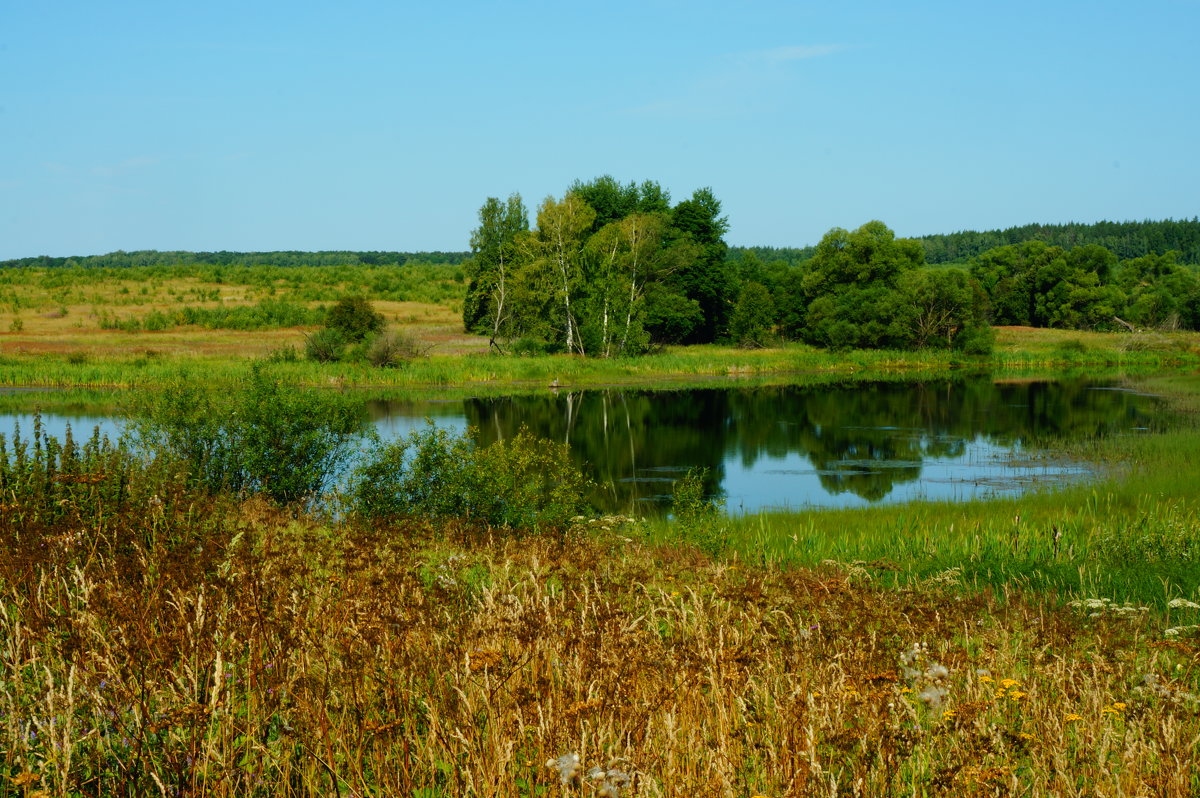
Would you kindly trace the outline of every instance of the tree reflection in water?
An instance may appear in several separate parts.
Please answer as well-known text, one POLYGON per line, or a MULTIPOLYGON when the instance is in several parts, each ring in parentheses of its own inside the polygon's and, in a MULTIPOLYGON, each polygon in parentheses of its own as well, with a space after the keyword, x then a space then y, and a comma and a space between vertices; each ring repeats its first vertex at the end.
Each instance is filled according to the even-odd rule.
MULTIPOLYGON (((706 489, 711 497, 728 489, 732 508, 751 510, 763 505, 833 505, 894 500, 901 485, 913 486, 904 496, 939 494, 925 474, 935 462, 941 470, 957 463, 970 472, 960 480, 995 490, 1007 489, 980 467, 994 461, 1011 477, 1013 467, 996 456, 1033 450, 1049 440, 1107 435, 1151 426, 1156 402, 1151 398, 1080 381, 996 383, 985 377, 952 381, 807 387, 716 388, 662 391, 604 389, 518 397, 467 399, 462 405, 466 423, 478 429, 482 444, 514 435, 523 425, 540 435, 569 443, 575 456, 601 487, 595 500, 605 511, 647 514, 666 504, 673 480, 690 468, 707 468, 706 489), (775 484, 783 495, 742 497, 733 485, 775 484)), ((381 405, 374 408, 377 415, 417 411, 381 405)), ((966 498, 979 492, 958 488, 956 494, 966 498)))

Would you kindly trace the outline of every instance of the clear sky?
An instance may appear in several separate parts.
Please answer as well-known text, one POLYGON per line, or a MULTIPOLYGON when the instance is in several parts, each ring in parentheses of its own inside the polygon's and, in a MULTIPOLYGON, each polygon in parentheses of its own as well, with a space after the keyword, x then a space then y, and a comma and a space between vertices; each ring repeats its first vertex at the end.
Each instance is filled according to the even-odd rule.
POLYGON ((1190 218, 1200 213, 1200 0, 953 2, 730 0, 427 2, 224 0, 170 2, 0 0, 0 259, 40 255, 82 255, 124 250, 464 250, 484 199, 519 192, 531 208, 577 179, 657 180, 679 200, 709 185, 730 217, 730 244, 792 246, 815 244, 826 230, 881 219, 903 236, 1044 222, 1190 218))

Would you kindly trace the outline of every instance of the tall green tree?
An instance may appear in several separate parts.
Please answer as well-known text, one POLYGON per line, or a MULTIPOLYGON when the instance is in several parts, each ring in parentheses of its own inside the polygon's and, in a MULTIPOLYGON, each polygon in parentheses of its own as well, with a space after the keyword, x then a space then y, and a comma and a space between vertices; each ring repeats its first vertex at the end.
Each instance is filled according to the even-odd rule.
POLYGON ((768 339, 773 331, 775 319, 775 308, 770 292, 760 283, 751 281, 745 283, 740 292, 730 320, 729 329, 730 337, 736 345, 745 348, 760 348, 766 345, 768 339))
POLYGON ((522 257, 529 250, 521 245, 521 240, 529 231, 528 214, 519 194, 513 194, 504 202, 490 196, 479 210, 479 227, 472 231, 470 244, 473 255, 465 267, 468 283, 463 312, 465 330, 490 336, 490 345, 495 348, 500 338, 509 331, 515 310, 512 300, 514 274, 520 269, 522 257))
POLYGON ((560 201, 548 196, 538 211, 535 245, 539 260, 547 272, 552 275, 557 298, 557 311, 565 348, 568 353, 586 354, 584 341, 580 334, 579 312, 581 308, 580 301, 586 289, 583 250, 587 235, 595 218, 595 212, 579 195, 569 192, 560 201))
POLYGON ((969 336, 978 335, 987 329, 987 300, 981 286, 965 270, 950 268, 922 268, 906 271, 898 277, 897 286, 903 312, 900 316, 908 327, 908 344, 917 347, 951 348, 969 336))
POLYGON ((800 286, 800 301, 805 303, 800 337, 811 343, 837 348, 873 348, 906 346, 910 340, 911 331, 897 284, 902 275, 923 265, 924 255, 920 243, 907 239, 896 239, 894 232, 881 222, 871 221, 851 232, 837 227, 824 236, 814 256, 807 264, 800 286))
POLYGON ((670 256, 675 253, 663 249, 663 239, 667 226, 667 219, 664 213, 635 213, 607 224, 589 239, 586 248, 594 265, 591 281, 593 306, 592 325, 596 329, 599 339, 595 354, 606 356, 633 354, 643 351, 649 342, 643 324, 645 295, 649 285, 662 279, 678 266, 670 256))
POLYGON ((734 291, 726 263, 728 247, 723 238, 729 226, 727 217, 721 215, 721 204, 709 187, 694 191, 692 197, 677 204, 671 212, 672 225, 676 232, 676 244, 693 243, 697 249, 696 254, 671 277, 671 284, 683 297, 697 302, 702 315, 700 324, 693 329, 684 341, 688 343, 705 343, 713 341, 726 330, 730 309, 729 299, 734 291))

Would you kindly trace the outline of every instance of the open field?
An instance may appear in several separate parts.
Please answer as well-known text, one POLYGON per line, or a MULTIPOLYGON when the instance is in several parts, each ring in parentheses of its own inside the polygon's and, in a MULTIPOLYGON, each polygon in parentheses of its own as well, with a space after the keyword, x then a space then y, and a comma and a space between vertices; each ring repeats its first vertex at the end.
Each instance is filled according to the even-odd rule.
POLYGON ((323 309, 345 295, 367 296, 392 328, 408 333, 429 350, 429 356, 397 369, 377 369, 361 363, 279 362, 284 373, 308 385, 426 390, 509 391, 544 387, 554 380, 570 386, 701 381, 714 378, 791 379, 793 375, 852 375, 864 372, 928 372, 970 367, 1011 372, 1070 368, 1132 370, 1200 363, 1200 335, 1191 332, 1126 334, 998 328, 996 352, 989 358, 971 358, 948 352, 860 351, 834 354, 797 344, 752 351, 720 346, 671 347, 661 353, 633 359, 603 360, 567 356, 497 357, 489 355, 486 339, 461 332, 463 270, 453 265, 416 265, 399 267, 171 267, 12 269, 0 272, 0 384, 120 388, 164 382, 181 369, 204 372, 209 379, 234 381, 245 374, 249 363, 265 359, 287 360, 304 349, 306 337, 319 327, 323 309))

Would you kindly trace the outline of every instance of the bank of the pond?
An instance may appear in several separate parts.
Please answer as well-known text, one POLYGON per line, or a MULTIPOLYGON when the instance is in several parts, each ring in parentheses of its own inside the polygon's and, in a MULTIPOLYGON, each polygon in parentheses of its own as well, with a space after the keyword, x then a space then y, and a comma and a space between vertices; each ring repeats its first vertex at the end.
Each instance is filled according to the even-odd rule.
POLYGON ((106 352, 97 356, 16 350, 0 346, 0 385, 60 387, 149 387, 174 379, 182 370, 201 375, 206 382, 233 383, 243 378, 255 363, 267 362, 284 377, 312 386, 432 392, 442 391, 493 394, 542 389, 553 384, 578 388, 602 385, 685 385, 718 378, 793 380, 826 376, 839 379, 895 373, 908 377, 966 370, 1021 373, 1033 369, 1139 370, 1200 366, 1200 335, 1193 333, 1118 334, 1036 330, 1000 330, 996 351, 989 357, 969 357, 953 352, 934 350, 909 351, 863 350, 832 352, 798 344, 755 350, 716 346, 671 347, 662 352, 637 358, 605 359, 558 355, 513 357, 479 354, 422 357, 395 369, 379 369, 360 363, 317 363, 303 360, 269 359, 156 350, 151 346, 106 352))
POLYGON ((1089 459, 1105 472, 1099 481, 1033 492, 1020 497, 956 502, 921 502, 857 509, 759 513, 753 516, 713 519, 687 528, 661 522, 648 524, 648 538, 660 542, 680 538, 726 549, 749 561, 805 567, 833 566, 868 582, 893 587, 945 582, 969 589, 1022 587, 1072 600, 1100 598, 1170 614, 1173 599, 1200 600, 1200 479, 1199 376, 1176 374, 1149 378, 1133 385, 1167 398, 1175 415, 1171 430, 1142 436, 1115 436, 1064 445, 1064 456, 1089 459))

